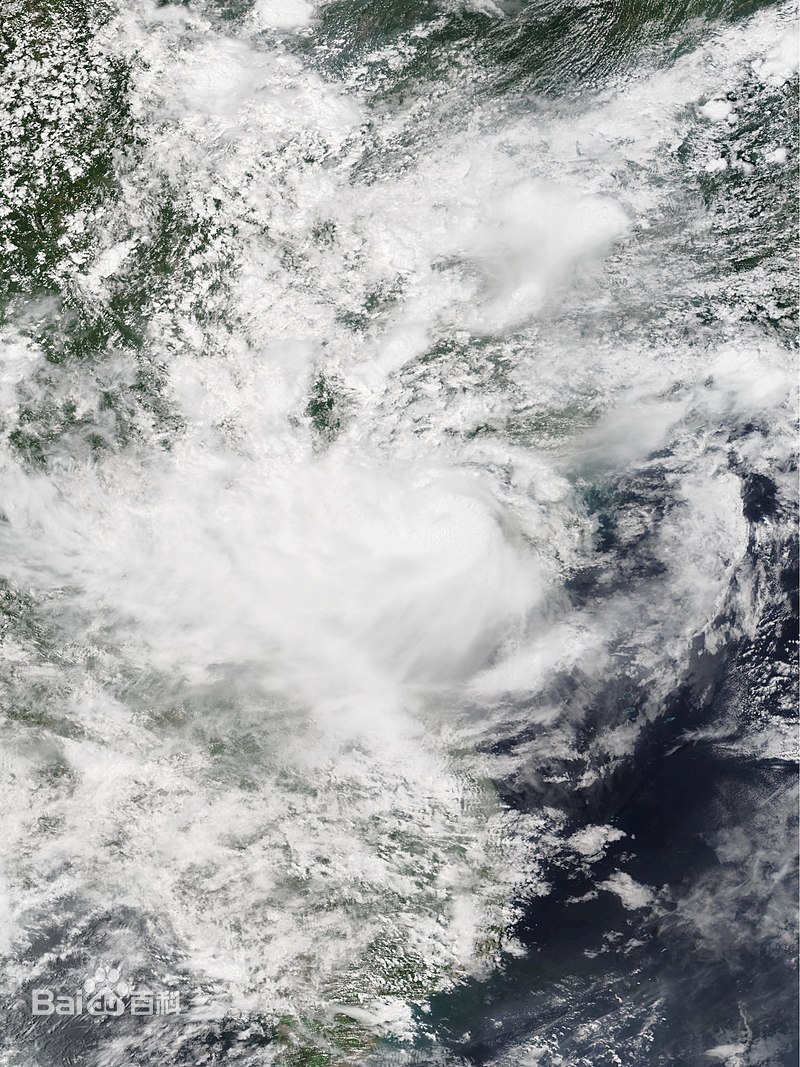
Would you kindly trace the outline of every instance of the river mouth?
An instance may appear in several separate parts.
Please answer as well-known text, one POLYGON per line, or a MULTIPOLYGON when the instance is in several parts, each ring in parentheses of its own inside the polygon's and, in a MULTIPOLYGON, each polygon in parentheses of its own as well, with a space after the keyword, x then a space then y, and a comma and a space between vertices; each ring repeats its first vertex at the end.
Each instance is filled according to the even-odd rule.
POLYGON ((797 45, 793 11, 784 4, 396 3, 259 0, 81 5, 11 1, 1 40, 0 483, 3 840, 0 849, 3 1060, 18 1065, 446 1063, 522 1066, 795 1063, 797 515, 796 472, 796 275, 797 45))

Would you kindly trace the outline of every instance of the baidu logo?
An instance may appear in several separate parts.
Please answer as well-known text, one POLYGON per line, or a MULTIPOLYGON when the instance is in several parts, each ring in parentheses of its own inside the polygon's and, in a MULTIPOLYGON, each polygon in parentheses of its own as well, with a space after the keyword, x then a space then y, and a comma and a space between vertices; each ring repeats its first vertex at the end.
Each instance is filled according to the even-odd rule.
POLYGON ((86 978, 81 987, 74 995, 58 994, 48 987, 32 989, 31 1009, 33 1016, 76 1016, 86 1014, 97 1017, 144 1016, 179 1015, 181 1010, 178 990, 164 990, 156 992, 129 984, 123 977, 119 966, 98 966, 94 972, 86 978))

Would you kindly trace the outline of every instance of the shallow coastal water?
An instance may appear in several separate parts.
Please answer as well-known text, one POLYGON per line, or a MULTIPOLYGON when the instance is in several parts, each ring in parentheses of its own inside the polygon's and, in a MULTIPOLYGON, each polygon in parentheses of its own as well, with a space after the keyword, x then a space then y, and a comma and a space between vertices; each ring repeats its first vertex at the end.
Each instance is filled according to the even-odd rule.
POLYGON ((311 3, 301 0, 105 5, 9 0, 0 41, 1 338, 2 851, 0 885, 4 1065, 263 1064, 780 1065, 796 1062, 796 288, 797 44, 793 7, 779 4, 311 3), (105 988, 110 1010, 92 1016, 82 1000, 105 988), (136 990, 153 1009, 133 1014, 136 990))

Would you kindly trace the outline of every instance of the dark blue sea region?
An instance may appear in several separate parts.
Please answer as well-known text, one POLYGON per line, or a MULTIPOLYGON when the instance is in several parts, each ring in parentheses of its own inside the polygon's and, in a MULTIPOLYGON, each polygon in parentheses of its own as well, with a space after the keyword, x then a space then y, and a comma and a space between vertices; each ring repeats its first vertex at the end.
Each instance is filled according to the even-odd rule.
MULTIPOLYGON (((601 788, 581 789, 571 760, 564 761, 556 790, 546 784, 551 765, 528 777, 537 784, 523 794, 511 791, 508 801, 522 808, 554 804, 567 810, 570 828, 611 823, 626 834, 588 869, 556 862, 549 871, 549 894, 528 904, 519 932, 530 953, 522 959, 510 959, 489 983, 476 983, 457 997, 443 995, 433 1003, 435 1025, 459 1055, 474 1063, 489 1063, 534 1035, 543 1062, 607 1063, 702 1064, 720 1032, 737 1033, 766 1049, 765 1062, 792 1064, 797 1058, 797 961, 786 954, 780 929, 789 918, 797 886, 793 862, 797 832, 797 768, 775 758, 755 758, 736 749, 755 706, 777 717, 793 716, 795 688, 791 675, 797 652, 797 537, 769 544, 763 559, 762 526, 775 518, 775 484, 759 476, 743 480, 743 508, 752 525, 748 564, 763 575, 772 604, 754 638, 741 638, 712 655, 696 646, 682 682, 665 701, 662 715, 642 732, 636 752, 601 788), (622 862, 638 884, 660 887, 666 905, 658 917, 629 909, 614 894, 595 891, 622 862), (713 845, 722 837, 740 844, 730 856, 713 845)), ((585 740, 623 714, 636 715, 635 704, 643 697, 618 680, 603 687, 585 715, 585 740), (635 708, 620 710, 627 699, 635 708)), ((647 573, 640 543, 620 554, 628 566, 638 556, 637 574, 647 573)))

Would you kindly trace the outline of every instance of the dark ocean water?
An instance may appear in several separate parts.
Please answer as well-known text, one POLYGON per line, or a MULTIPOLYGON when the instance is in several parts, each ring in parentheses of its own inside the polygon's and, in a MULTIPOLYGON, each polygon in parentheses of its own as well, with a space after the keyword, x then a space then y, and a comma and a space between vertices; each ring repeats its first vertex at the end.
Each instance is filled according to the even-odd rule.
MULTIPOLYGON (((433 1011, 448 1044, 470 1063, 505 1062, 525 1062, 515 1050, 531 1041, 542 1049, 538 1063, 635 1064, 704 1064, 722 1034, 741 1033, 740 1048, 727 1050, 729 1061, 755 1047, 766 1062, 793 1063, 798 1056, 796 962, 769 943, 792 909, 795 890, 792 872, 796 833, 796 770, 773 758, 754 758, 736 750, 750 707, 764 701, 764 681, 780 676, 785 703, 777 693, 766 701, 770 714, 784 717, 792 706, 791 685, 780 667, 790 668, 796 654, 796 541, 771 547, 770 580, 792 594, 793 609, 785 616, 771 610, 757 639, 735 641, 714 656, 692 655, 683 682, 666 698, 663 717, 642 734, 637 751, 601 790, 534 789, 509 800, 522 807, 552 803, 568 808, 572 826, 609 823, 626 833, 589 872, 557 866, 550 872, 550 893, 528 905, 519 932, 531 955, 509 963, 494 981, 475 985, 466 998, 440 997, 433 1011), (637 882, 661 887, 668 904, 658 917, 633 916, 614 896, 591 893, 622 862, 637 882), (740 842, 741 848, 721 857, 712 844, 722 836, 740 842), (749 843, 759 839, 758 856, 749 843)), ((609 721, 622 701, 618 688, 610 684, 589 712, 596 728, 609 721)), ((753 564, 759 564, 758 524, 769 516, 769 501, 745 501, 756 524, 749 547, 753 564)))

